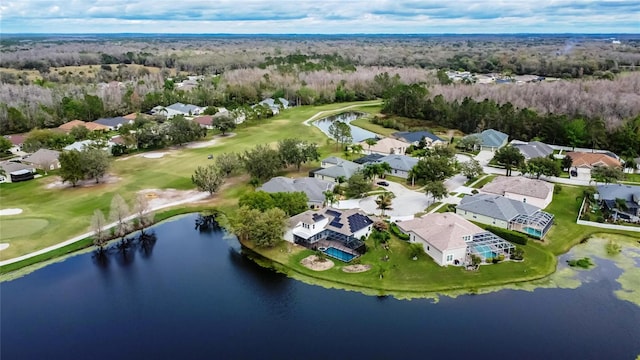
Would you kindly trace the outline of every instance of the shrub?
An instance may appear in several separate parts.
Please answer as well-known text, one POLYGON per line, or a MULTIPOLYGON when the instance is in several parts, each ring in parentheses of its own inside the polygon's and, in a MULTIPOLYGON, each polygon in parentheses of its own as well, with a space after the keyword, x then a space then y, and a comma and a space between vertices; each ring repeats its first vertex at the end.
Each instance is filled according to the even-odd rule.
POLYGON ((524 250, 520 248, 516 247, 516 249, 514 249, 510 257, 514 260, 523 260, 524 256, 524 250))
POLYGON ((582 268, 587 269, 594 265, 588 257, 583 257, 585 258, 577 259, 567 260, 568 265, 572 267, 578 267, 582 268))
POLYGON ((474 195, 479 193, 480 192, 476 189, 474 189, 470 192, 473 194, 474 194, 474 195))
POLYGON ((562 190, 562 186, 558 184, 555 184, 554 187, 554 191, 553 189, 554 194, 559 194, 562 190))
POLYGON ((606 250, 609 255, 615 255, 621 252, 621 246, 614 241, 610 239, 606 246, 606 250))
POLYGON ((397 224, 393 223, 391 223, 389 227, 392 233, 398 237, 399 239, 408 241, 410 238, 410 236, 409 235, 402 232, 397 226, 397 224))
POLYGON ((526 245, 528 241, 528 237, 524 234, 509 230, 495 227, 487 225, 485 229, 506 240, 513 243, 522 245, 526 245))

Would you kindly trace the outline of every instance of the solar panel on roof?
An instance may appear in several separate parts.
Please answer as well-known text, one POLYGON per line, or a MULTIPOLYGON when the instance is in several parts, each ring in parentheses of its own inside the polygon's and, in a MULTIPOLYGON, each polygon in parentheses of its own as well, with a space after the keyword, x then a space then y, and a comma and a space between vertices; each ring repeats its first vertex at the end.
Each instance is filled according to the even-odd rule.
POLYGON ((326 210, 326 213, 332 216, 336 217, 340 217, 341 215, 341 213, 333 210, 328 209, 330 210, 326 210))

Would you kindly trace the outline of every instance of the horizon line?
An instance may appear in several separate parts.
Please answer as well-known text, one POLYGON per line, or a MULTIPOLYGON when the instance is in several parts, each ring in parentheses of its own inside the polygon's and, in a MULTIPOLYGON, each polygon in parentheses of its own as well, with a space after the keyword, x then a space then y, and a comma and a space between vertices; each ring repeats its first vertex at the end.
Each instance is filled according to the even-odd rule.
POLYGON ((182 33, 174 32, 85 32, 4 32, 3 35, 222 35, 245 36, 260 35, 258 36, 271 35, 319 35, 328 36, 361 35, 611 35, 640 35, 640 32, 635 33, 631 32, 507 32, 483 33, 445 32, 441 33, 421 32, 412 33, 408 32, 370 33, 204 33, 186 32, 182 33))

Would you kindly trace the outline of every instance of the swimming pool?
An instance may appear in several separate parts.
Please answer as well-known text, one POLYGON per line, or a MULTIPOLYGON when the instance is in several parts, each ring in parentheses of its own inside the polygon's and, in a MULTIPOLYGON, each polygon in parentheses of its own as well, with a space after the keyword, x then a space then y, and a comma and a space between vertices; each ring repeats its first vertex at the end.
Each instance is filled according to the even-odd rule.
POLYGON ((474 246, 474 247, 477 252, 478 252, 479 256, 483 258, 484 259, 497 257, 496 253, 492 251, 490 247, 486 245, 478 245, 474 246))
POLYGON ((356 255, 351 254, 336 248, 332 247, 329 247, 323 252, 327 255, 342 261, 347 262, 351 261, 352 259, 356 257, 356 255))

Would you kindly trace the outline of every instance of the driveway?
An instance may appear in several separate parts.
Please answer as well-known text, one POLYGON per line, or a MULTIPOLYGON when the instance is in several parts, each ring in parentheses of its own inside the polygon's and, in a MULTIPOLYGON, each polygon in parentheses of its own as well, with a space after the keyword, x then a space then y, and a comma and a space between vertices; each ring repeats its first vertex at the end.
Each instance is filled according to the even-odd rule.
MULTIPOLYGON (((432 201, 425 193, 409 189, 398 183, 392 182, 387 180, 390 185, 385 187, 396 196, 392 201, 392 210, 385 210, 385 214, 391 216, 391 221, 413 218, 415 213, 424 211, 432 201)), ((377 209, 377 205, 375 201, 377 194, 360 199, 352 199, 341 201, 335 206, 339 209, 344 209, 361 208, 365 213, 380 215, 381 210, 377 209)))

